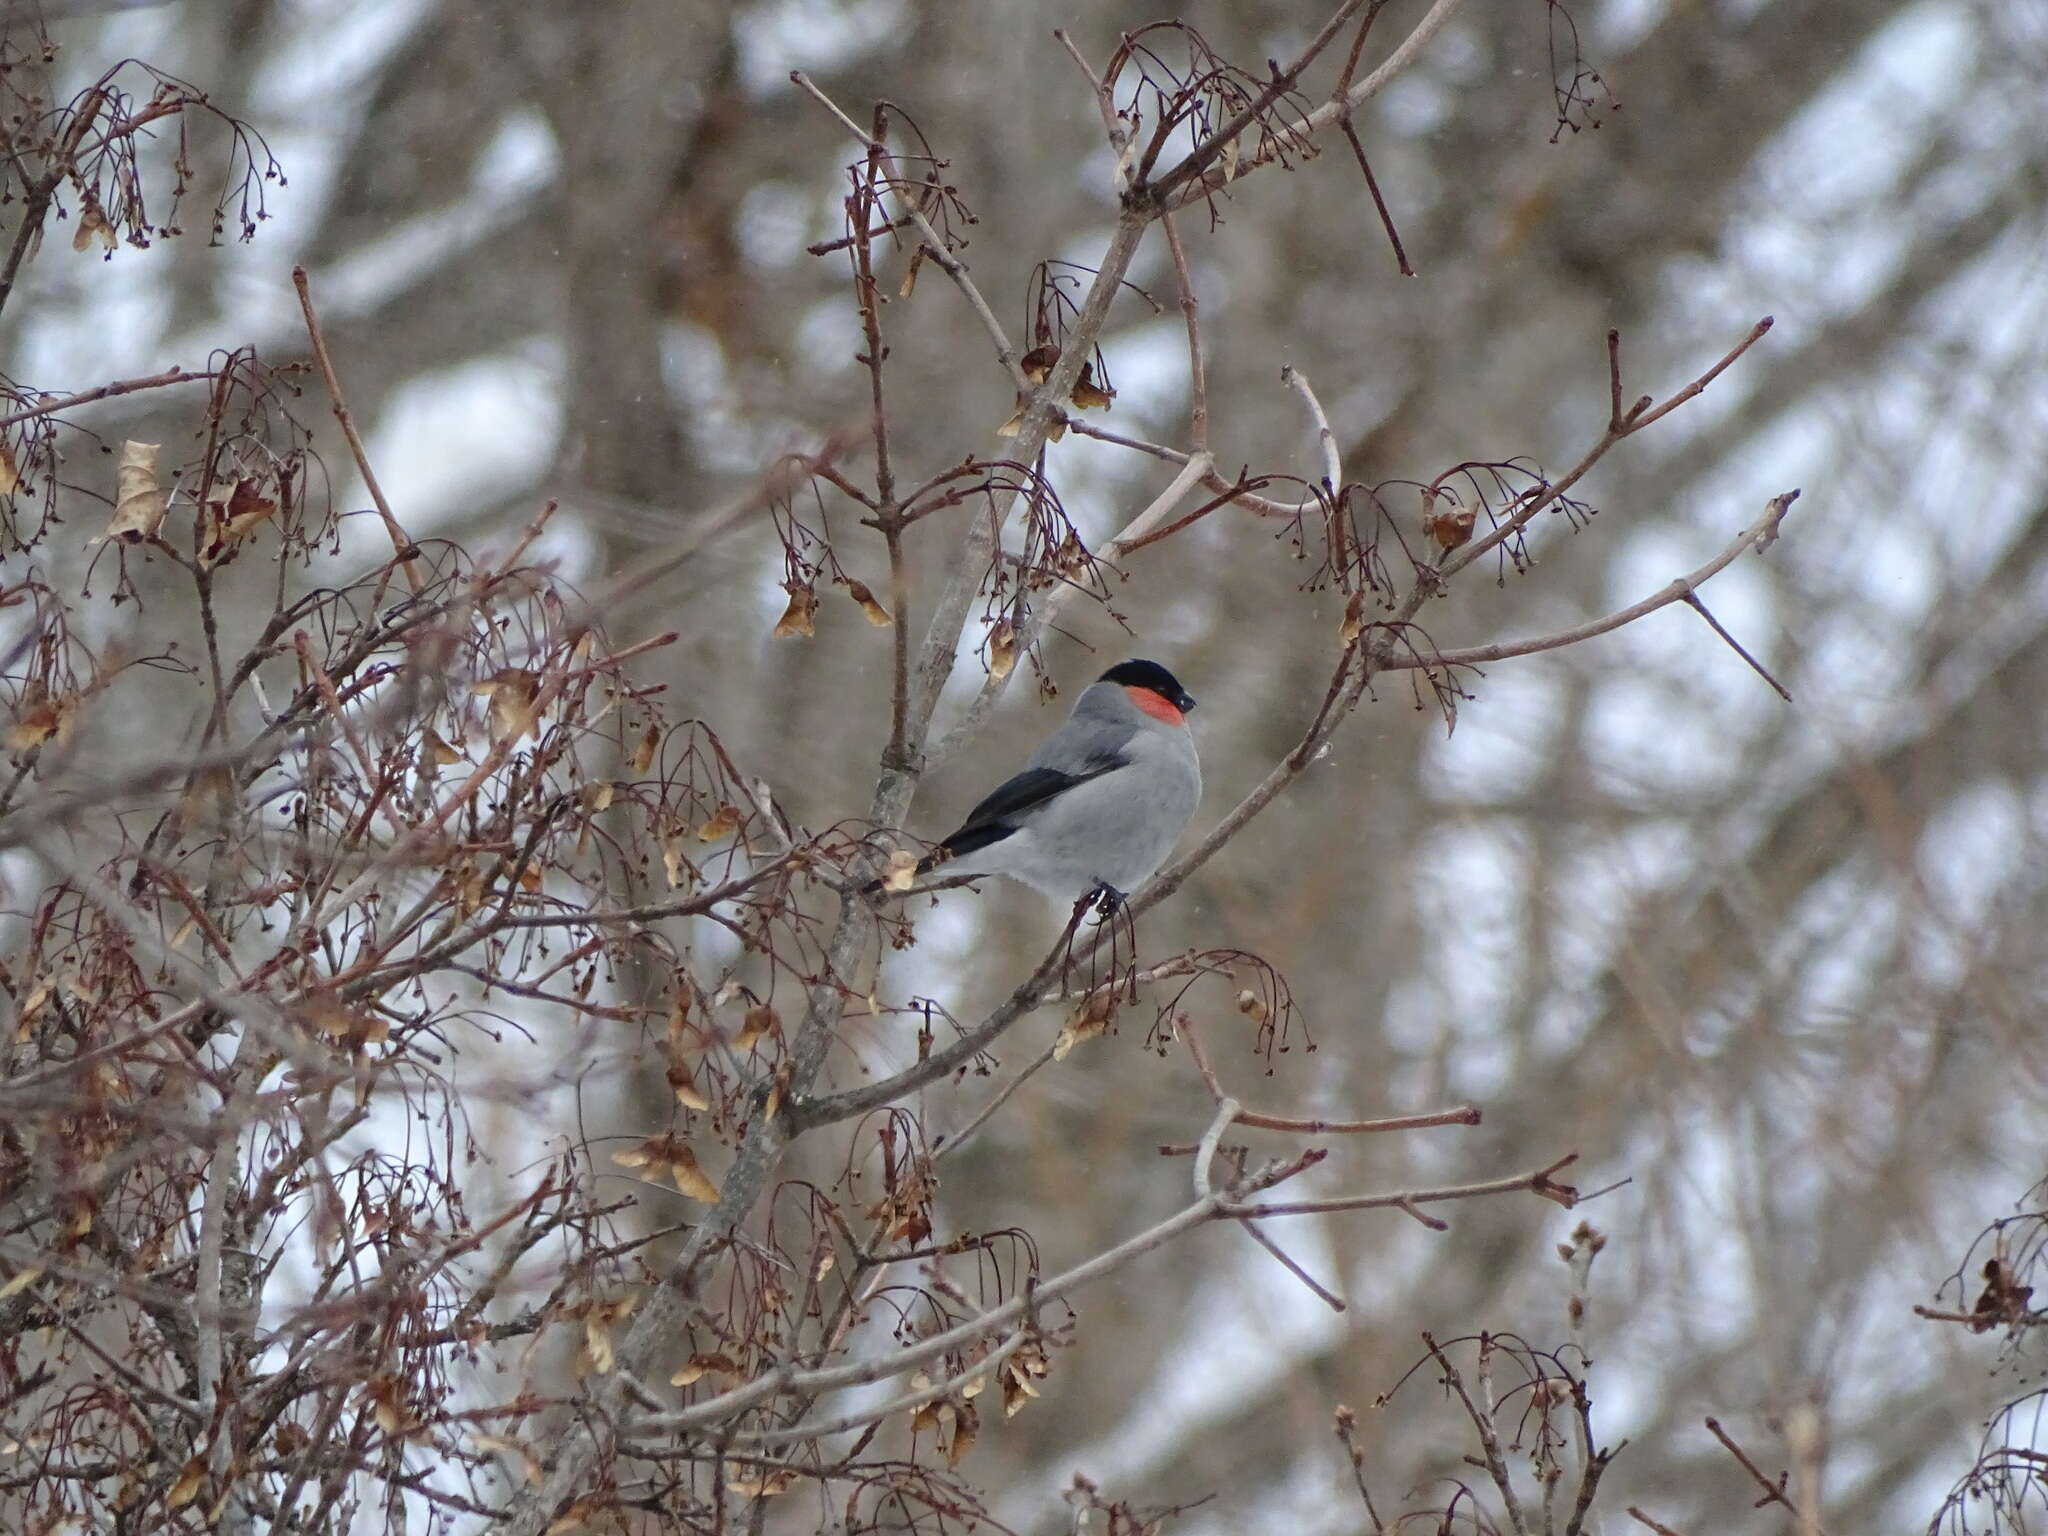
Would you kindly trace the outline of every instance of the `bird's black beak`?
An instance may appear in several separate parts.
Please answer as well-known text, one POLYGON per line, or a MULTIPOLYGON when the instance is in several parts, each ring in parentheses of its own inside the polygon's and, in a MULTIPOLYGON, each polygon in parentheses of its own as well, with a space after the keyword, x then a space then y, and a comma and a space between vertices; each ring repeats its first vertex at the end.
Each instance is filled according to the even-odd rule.
POLYGON ((1196 700, 1183 690, 1174 701, 1175 707, 1184 713, 1193 710, 1196 706, 1196 700))

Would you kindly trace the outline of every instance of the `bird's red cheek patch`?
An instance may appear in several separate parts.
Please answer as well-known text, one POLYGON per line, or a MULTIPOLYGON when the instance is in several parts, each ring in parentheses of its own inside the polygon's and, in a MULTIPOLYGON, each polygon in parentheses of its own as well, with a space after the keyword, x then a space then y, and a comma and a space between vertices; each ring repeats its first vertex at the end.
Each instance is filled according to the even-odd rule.
POLYGON ((1153 718, 1174 726, 1184 723, 1184 713, 1159 694, 1146 687, 1126 685, 1125 691, 1130 700, 1140 711, 1153 718))

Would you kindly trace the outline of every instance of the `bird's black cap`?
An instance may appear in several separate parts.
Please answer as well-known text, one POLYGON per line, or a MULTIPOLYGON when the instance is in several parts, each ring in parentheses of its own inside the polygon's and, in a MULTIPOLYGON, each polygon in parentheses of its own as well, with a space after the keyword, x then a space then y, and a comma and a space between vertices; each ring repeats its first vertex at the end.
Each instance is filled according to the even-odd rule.
POLYGON ((1104 672, 1099 680, 1129 687, 1141 687, 1159 695, 1176 709, 1185 712, 1194 708, 1196 701, 1166 668, 1151 660, 1131 659, 1120 663, 1104 672))

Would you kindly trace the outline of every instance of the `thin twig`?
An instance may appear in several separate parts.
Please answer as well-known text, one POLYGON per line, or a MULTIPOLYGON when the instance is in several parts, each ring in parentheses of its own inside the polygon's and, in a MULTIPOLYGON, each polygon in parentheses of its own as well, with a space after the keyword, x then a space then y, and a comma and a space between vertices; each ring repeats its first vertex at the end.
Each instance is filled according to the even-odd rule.
MULTIPOLYGON (((1243 507, 1262 517, 1291 520, 1301 515, 1304 503, 1287 503, 1260 496, 1226 479, 1212 469, 1203 479, 1204 488, 1220 495, 1229 503, 1243 507)), ((1191 457, 1189 453, 1126 435, 1080 420, 1069 422, 1070 432, 1134 451, 1175 464, 1187 464, 1191 457)))
POLYGON ((1176 277, 1188 338, 1190 385, 1189 441, 1192 454, 1197 456, 1207 453, 1209 445, 1209 413, 1206 372, 1197 300, 1189 262, 1172 214, 1163 214, 1160 221, 1176 277))
POLYGON ((68 410, 104 399, 117 397, 141 391, 194 381, 215 379, 220 376, 217 372, 185 370, 174 366, 157 375, 115 382, 64 397, 47 399, 37 405, 0 418, 0 429, 8 428, 28 420, 68 410))
POLYGON ((1569 1209, 1576 1201, 1576 1192, 1569 1186, 1556 1183, 1552 1176, 1578 1160, 1575 1152, 1537 1170, 1504 1178, 1428 1190, 1253 1204, 1234 1203, 1226 1207, 1226 1214, 1265 1218, 1370 1209, 1401 1208, 1469 1199, 1488 1195, 1530 1191, 1569 1209))
POLYGON ((1198 1199, 1215 1193, 1211 1177, 1211 1166, 1222 1136, 1237 1115, 1240 1107, 1235 1100, 1226 1097, 1218 1101, 1216 1110, 1198 1145, 1192 1173, 1194 1191, 1198 1199))
MULTIPOLYGON (((1103 545, 1096 558, 1112 565, 1132 549, 1148 541, 1146 535, 1171 512, 1212 469, 1214 463, 1205 451, 1191 457, 1174 480, 1121 530, 1103 545)), ((965 712, 926 753, 926 772, 944 763, 979 734, 1007 686, 1012 673, 988 674, 965 712)), ((1053 586, 1027 608, 1015 639, 1020 654, 1035 645, 1076 589, 1065 582, 1053 586)))
MULTIPOLYGON (((1529 1536, 1528 1525, 1503 1454, 1490 1396, 1482 1384, 1481 1401, 1475 1401, 1461 1374, 1430 1332, 1421 1335, 1428 1349, 1442 1371, 1445 1384, 1456 1394, 1479 1436, 1487 1470, 1493 1479, 1516 1536, 1529 1536)), ((1480 1376, 1485 1383, 1492 1340, 1482 1333, 1478 1338, 1480 1376)))
POLYGON ((1112 149, 1120 152, 1124 146, 1124 132, 1116 116, 1112 100, 1100 77, 1063 28, 1054 28, 1053 35, 1087 80, 1103 123, 1106 137, 1112 149))
POLYGON ((338 378, 310 296, 310 279, 304 266, 294 266, 292 275, 315 358, 328 390, 331 404, 362 478, 383 523, 411 591, 416 594, 421 590, 420 578, 412 563, 418 549, 397 520, 372 468, 338 378))
POLYGON ((1334 433, 1321 404, 1305 375, 1290 363, 1281 369, 1283 381, 1301 397, 1315 427, 1323 466, 1325 487, 1334 501, 1343 484, 1341 461, 1334 433))
MULTIPOLYGON (((1029 388, 1019 357, 995 313, 973 281, 965 264, 955 257, 915 201, 899 192, 904 216, 917 228, 926 254, 959 289, 994 344, 997 356, 1019 391, 1029 388)), ((792 71, 789 79, 835 118, 871 154, 887 154, 887 146, 864 130, 801 70, 792 71)))
MULTIPOLYGON (((1709 561, 1638 602, 1597 619, 1544 636, 1448 650, 1415 652, 1390 656, 1380 666, 1385 671, 1473 666, 1568 647, 1619 629, 1673 603, 1694 600, 1694 590, 1727 567, 1745 551, 1774 539, 1780 522, 1800 493, 1797 488, 1770 499, 1762 513, 1709 561)), ((1715 628, 1789 701, 1791 695, 1716 624, 1715 628)))
MULTIPOLYGON (((1687 591, 1682 598, 1709 626, 1715 633, 1788 703, 1792 702, 1792 695, 1715 617, 1708 609, 1695 591, 1687 591)), ((1789 506, 1790 496, 1778 499, 1789 506)))
POLYGON ((1725 1431, 1717 1418, 1708 1415, 1704 1420, 1705 1426, 1751 1476, 1762 1490, 1762 1495, 1752 1507, 1761 1508, 1774 1503, 1781 1505, 1797 1519, 1799 1511, 1784 1492, 1789 1473, 1782 1474, 1775 1482, 1768 1478, 1750 1457, 1725 1431))

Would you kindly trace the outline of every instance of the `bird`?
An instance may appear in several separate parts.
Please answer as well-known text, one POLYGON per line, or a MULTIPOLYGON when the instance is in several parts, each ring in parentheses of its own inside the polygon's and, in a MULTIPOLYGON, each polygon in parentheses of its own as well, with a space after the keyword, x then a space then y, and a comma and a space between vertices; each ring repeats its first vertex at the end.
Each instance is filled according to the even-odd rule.
MULTIPOLYGON (((1036 749, 1023 768, 980 801, 959 828, 914 866, 919 876, 938 868, 949 874, 1008 876, 1051 896, 1078 901, 1093 896, 1111 909, 1152 875, 1173 849, 1200 800, 1201 782, 1197 752, 1185 718, 1197 702, 1164 665, 1132 658, 1109 668, 1079 695, 1067 720, 1036 749)), ((864 888, 873 894, 886 883, 877 879, 864 888)))

